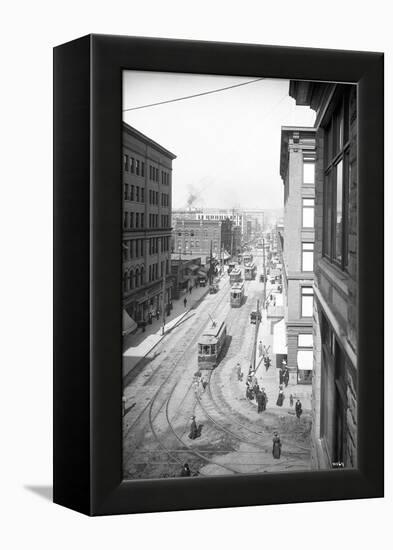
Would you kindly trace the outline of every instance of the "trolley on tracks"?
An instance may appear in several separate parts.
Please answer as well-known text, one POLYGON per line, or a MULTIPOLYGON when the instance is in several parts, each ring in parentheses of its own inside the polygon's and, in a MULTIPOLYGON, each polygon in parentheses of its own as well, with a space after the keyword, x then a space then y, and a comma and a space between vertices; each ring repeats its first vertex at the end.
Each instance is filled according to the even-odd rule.
POLYGON ((242 303, 243 303, 244 293, 244 283, 242 282, 237 282, 232 285, 230 292, 230 303, 231 307, 241 307, 242 303))
POLYGON ((236 267, 236 263, 234 262, 229 262, 228 267, 228 274, 230 274, 232 270, 234 270, 236 267))
POLYGON ((255 278, 256 271, 256 267, 254 263, 253 262, 245 266, 245 280, 254 280, 255 278))
POLYGON ((220 354, 225 343, 226 337, 226 326, 224 321, 218 321, 211 319, 200 338, 198 344, 198 365, 199 369, 204 369, 212 370, 218 363, 220 354))
POLYGON ((252 253, 246 253, 244 254, 243 255, 243 262, 245 266, 246 266, 252 263, 253 259, 253 257, 252 253))
POLYGON ((230 284, 233 285, 234 283, 241 282, 242 280, 242 272, 240 268, 238 267, 237 267, 230 272, 230 284))

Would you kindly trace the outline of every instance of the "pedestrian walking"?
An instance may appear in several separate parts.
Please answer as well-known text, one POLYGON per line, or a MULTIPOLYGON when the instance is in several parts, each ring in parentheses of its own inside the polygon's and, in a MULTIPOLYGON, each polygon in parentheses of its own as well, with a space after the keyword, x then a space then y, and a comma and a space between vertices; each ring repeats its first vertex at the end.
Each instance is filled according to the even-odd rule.
POLYGON ((280 438, 278 434, 278 432, 274 432, 273 443, 273 447, 272 452, 273 458, 278 459, 280 458, 281 454, 281 450, 282 446, 280 438))
POLYGON ((297 418, 301 419, 300 418, 300 417, 303 411, 302 412, 302 407, 301 403, 299 399, 297 399, 295 406, 295 410, 297 418))
POLYGON ((198 430, 195 418, 195 416, 192 416, 191 419, 192 420, 190 428, 190 432, 188 437, 191 439, 196 439, 198 436, 198 430))
POLYGON ((283 404, 285 398, 284 393, 282 389, 280 389, 279 392, 278 397, 276 403, 277 406, 281 407, 283 404))
POLYGON ((237 375, 238 381, 241 381, 243 377, 243 375, 240 364, 238 361, 237 366, 237 375))
POLYGON ((185 297, 183 301, 184 305, 185 309, 187 305, 187 298, 185 297))
POLYGON ((191 475, 191 471, 189 467, 188 463, 185 463, 182 467, 180 474, 181 477, 190 477, 191 475))
POLYGON ((290 394, 290 399, 289 397, 290 401, 290 407, 293 407, 294 399, 293 400, 293 396, 294 395, 290 394))
POLYGON ((208 382, 205 378, 201 378, 201 382, 203 390, 203 392, 204 392, 207 386, 208 382))
POLYGON ((289 382, 289 371, 288 367, 285 367, 283 377, 283 381, 285 385, 285 387, 287 387, 289 382))
POLYGON ((261 339, 259 342, 258 349, 259 353, 259 357, 261 357, 263 354, 263 345, 261 339))
POLYGON ((268 399, 267 395, 265 391, 265 388, 262 388, 261 392, 262 396, 262 411, 265 411, 267 405, 268 399))
POLYGON ((156 320, 159 320, 160 312, 160 311, 158 308, 156 311, 156 320))
POLYGON ((189 293, 191 296, 192 290, 192 286, 190 286, 189 289, 189 293))

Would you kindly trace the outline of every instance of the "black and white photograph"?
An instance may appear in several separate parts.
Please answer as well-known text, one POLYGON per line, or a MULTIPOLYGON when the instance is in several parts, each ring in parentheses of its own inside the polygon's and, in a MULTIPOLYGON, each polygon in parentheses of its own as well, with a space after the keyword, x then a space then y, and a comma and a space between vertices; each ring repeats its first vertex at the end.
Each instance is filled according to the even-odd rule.
POLYGON ((357 468, 357 106, 356 86, 343 83, 125 70, 123 76, 122 151, 122 295, 123 319, 122 348, 123 478, 127 480, 241 475, 357 468))

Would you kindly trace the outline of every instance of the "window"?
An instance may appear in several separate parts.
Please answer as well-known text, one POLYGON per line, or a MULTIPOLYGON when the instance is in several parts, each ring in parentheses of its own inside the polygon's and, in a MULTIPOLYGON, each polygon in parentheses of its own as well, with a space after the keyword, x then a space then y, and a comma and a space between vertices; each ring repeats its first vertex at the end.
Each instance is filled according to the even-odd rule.
POLYGON ((306 384, 311 383, 312 379, 313 359, 313 338, 312 334, 299 334, 298 337, 297 365, 297 377, 298 383, 306 384))
POLYGON ((130 157, 130 169, 131 173, 134 173, 134 166, 135 168, 134 158, 132 157, 130 157))
POLYGON ((143 188, 141 188, 141 202, 144 203, 145 201, 145 189, 143 188))
POLYGON ((132 212, 130 212, 130 222, 129 227, 132 228, 134 227, 134 213, 132 212))
POLYGON ((139 215, 138 211, 135 215, 135 227, 138 228, 139 228, 139 215))
POLYGON ((314 184, 315 182, 315 163, 313 162, 303 162, 303 183, 308 184, 314 184))
POLYGON ((128 184, 124 183, 123 186, 123 196, 124 200, 127 200, 128 198, 128 186, 129 188, 128 184))
POLYGON ((124 212, 123 215, 123 228, 126 229, 128 228, 128 212, 124 212))
POLYGON ((309 286, 301 286, 301 317, 313 317, 313 287, 309 286))
POLYGON ((302 227, 305 228, 313 228, 314 226, 314 199, 312 198, 303 198, 302 201, 302 227))
POLYGON ((134 195, 135 189, 134 185, 131 185, 130 198, 131 201, 135 200, 134 199, 134 195))
POLYGON ((304 242, 302 244, 302 271, 313 271, 314 249, 314 243, 304 242))
POLYGON ((136 201, 139 202, 139 199, 140 189, 138 185, 136 188, 136 201))
POLYGON ((143 227, 144 229, 144 213, 141 213, 140 224, 142 229, 143 227))
POLYGON ((349 177, 350 173, 349 158, 349 93, 347 89, 338 100, 332 116, 325 128, 325 155, 324 188, 323 235, 323 255, 340 266, 344 270, 348 263, 349 195, 349 177))
POLYGON ((140 162, 141 161, 137 160, 135 162, 135 171, 136 175, 139 175, 140 171, 140 162))
POLYGON ((144 177, 145 173, 145 163, 143 162, 141 162, 141 176, 144 177))

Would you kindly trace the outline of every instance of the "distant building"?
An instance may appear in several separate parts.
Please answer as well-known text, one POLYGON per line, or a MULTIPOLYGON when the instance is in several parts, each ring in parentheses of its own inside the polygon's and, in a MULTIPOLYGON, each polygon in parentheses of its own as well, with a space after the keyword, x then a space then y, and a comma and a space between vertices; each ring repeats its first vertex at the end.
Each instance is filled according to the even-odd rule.
POLYGON ((123 198, 123 307, 134 324, 147 320, 149 312, 155 312, 171 299, 171 289, 172 285, 170 259, 172 184, 172 161, 176 158, 174 154, 127 124, 123 122, 123 168, 122 172, 123 198), (163 296, 164 288, 164 276, 168 276, 165 282, 165 296, 163 296))
POLYGON ((327 84, 302 81, 290 81, 289 95, 300 105, 307 105, 316 111, 316 166, 315 189, 316 196, 315 215, 314 301, 313 310, 314 349, 312 459, 314 468, 331 468, 338 465, 357 468, 357 321, 358 317, 357 294, 357 262, 358 258, 357 229, 357 125, 356 86, 340 84, 327 84))
POLYGON ((183 256, 188 254, 209 255, 211 246, 213 256, 218 259, 225 259, 229 252, 231 245, 231 231, 232 223, 228 220, 221 221, 200 219, 200 220, 184 218, 178 218, 174 220, 173 235, 173 253, 183 256))
MULTIPOLYGON (((287 363, 290 373, 290 378, 293 383, 310 384, 312 380, 313 358, 313 302, 314 254, 315 156, 315 128, 281 127, 281 149, 280 172, 284 185, 284 220, 281 245, 283 264, 283 282, 286 295, 285 318, 287 350, 287 363)), ((278 243, 274 243, 275 249, 278 243)))

